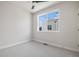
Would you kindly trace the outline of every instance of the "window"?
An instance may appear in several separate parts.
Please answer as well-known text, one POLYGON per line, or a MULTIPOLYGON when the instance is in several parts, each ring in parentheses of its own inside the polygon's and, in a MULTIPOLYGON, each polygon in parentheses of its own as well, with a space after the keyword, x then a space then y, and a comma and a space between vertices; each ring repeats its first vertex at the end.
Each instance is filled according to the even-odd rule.
POLYGON ((39 25, 37 27, 38 31, 44 32, 48 31, 47 32, 51 31, 54 32, 59 31, 60 28, 59 27, 60 14, 60 9, 57 9, 51 12, 46 13, 39 15, 38 16, 38 20, 37 18, 38 22, 37 24, 39 25))

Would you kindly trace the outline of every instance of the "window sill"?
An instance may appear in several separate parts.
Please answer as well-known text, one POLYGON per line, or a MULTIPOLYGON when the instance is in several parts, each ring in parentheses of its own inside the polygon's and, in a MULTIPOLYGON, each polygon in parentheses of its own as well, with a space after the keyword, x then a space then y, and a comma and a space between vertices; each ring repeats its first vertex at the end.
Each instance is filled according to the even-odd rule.
POLYGON ((59 31, 37 31, 40 32, 61 32, 59 31))

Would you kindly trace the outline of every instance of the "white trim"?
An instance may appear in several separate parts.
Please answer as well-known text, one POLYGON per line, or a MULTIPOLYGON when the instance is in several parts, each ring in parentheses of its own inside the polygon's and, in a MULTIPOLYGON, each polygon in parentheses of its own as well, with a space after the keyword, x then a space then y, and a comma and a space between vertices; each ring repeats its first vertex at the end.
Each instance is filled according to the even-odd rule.
POLYGON ((48 42, 40 41, 42 40, 38 40, 32 39, 35 41, 41 43, 46 43, 51 46, 55 46, 56 47, 65 49, 70 51, 79 52, 79 50, 74 48, 66 47, 61 45, 48 42))
POLYGON ((14 43, 2 46, 0 46, 0 50, 3 49, 15 46, 21 44, 26 43, 32 40, 24 40, 22 41, 21 41, 14 43))

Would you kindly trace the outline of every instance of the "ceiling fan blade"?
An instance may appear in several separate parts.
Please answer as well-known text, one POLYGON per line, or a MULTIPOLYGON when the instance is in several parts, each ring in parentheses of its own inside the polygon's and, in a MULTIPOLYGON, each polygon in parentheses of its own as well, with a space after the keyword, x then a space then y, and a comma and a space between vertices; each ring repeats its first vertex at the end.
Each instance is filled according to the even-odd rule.
MULTIPOLYGON (((32 4, 37 3, 47 2, 49 1, 32 1, 32 4)), ((36 8, 35 7, 35 5, 32 5, 32 9, 36 8)))
POLYGON ((48 1, 32 1, 32 3, 37 3, 46 2, 48 1))
POLYGON ((32 8, 33 10, 35 6, 33 4, 32 8))

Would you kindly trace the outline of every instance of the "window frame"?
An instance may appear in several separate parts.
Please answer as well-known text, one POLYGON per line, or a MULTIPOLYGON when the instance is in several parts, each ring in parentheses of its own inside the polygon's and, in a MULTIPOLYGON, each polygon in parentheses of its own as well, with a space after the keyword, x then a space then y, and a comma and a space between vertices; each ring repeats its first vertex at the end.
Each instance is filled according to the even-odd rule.
MULTIPOLYGON (((60 10, 62 9, 55 9, 52 11, 44 12, 44 13, 37 15, 37 29, 35 29, 39 32, 60 32, 60 25, 61 19, 60 21, 61 11, 60 10), (44 31, 40 31, 39 28, 40 24, 39 26, 39 17, 43 15, 45 15, 49 13, 56 12, 54 11, 58 11, 60 15, 59 16, 58 21, 57 19, 58 24, 57 22, 56 27, 59 29, 55 31, 50 31, 48 30, 44 31)), ((48 20, 48 19, 49 18, 45 19, 48 20)))

